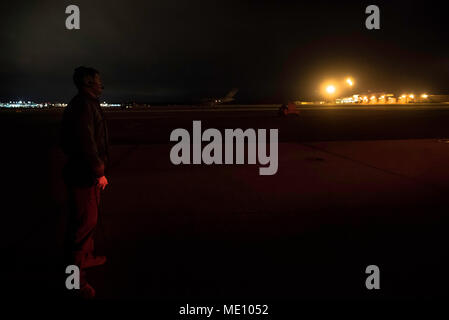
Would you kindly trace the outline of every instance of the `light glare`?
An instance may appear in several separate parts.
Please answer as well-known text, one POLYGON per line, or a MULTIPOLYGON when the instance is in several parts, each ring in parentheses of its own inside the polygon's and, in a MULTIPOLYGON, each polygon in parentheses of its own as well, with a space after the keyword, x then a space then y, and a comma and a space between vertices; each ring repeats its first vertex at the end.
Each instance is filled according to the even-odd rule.
POLYGON ((336 91, 335 86, 331 85, 330 85, 328 87, 327 85, 326 92, 330 94, 336 93, 334 92, 336 91))

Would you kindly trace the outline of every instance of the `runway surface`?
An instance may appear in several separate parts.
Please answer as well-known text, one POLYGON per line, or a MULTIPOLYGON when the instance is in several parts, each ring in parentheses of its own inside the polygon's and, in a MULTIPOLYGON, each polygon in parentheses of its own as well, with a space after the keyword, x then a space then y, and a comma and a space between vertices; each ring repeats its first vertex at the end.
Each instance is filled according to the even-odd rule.
MULTIPOLYGON (((301 107, 299 117, 278 118, 276 106, 231 106, 212 110, 180 107, 153 107, 148 111, 106 111, 111 140, 112 167, 109 176, 110 186, 103 192, 100 221, 97 232, 97 249, 108 256, 108 264, 88 272, 100 299, 141 298, 155 300, 201 300, 250 299, 257 301, 280 299, 385 299, 442 297, 447 290, 447 225, 449 174, 449 107, 431 106, 301 107), (192 120, 202 120, 203 129, 250 128, 277 128, 279 132, 279 170, 275 176, 258 176, 258 165, 173 165, 170 161, 170 132, 177 127, 192 131, 192 120), (365 268, 373 263, 381 270, 381 290, 371 291, 365 288, 365 268)), ((14 262, 2 266, 15 295, 21 298, 64 297, 61 275, 62 243, 65 219, 65 190, 59 173, 65 160, 57 145, 61 111, 6 112, 0 111, 0 132, 6 139, 1 164, 4 169, 2 211, 6 219, 2 236, 2 248, 14 262)))

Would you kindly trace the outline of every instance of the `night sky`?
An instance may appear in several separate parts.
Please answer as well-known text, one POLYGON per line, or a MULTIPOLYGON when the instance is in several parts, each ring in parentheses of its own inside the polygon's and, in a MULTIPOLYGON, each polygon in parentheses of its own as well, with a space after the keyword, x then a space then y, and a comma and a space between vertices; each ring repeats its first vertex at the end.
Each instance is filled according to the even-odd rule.
POLYGON ((289 1, 179 1, 163 0, 141 1, 18 1, 0 3, 1 20, 0 25, 0 101, 15 99, 30 99, 36 101, 68 101, 76 91, 71 78, 74 68, 80 65, 92 66, 100 70, 105 85, 104 100, 111 102, 137 101, 162 103, 225 95, 233 86, 241 89, 235 98, 242 103, 282 102, 288 99, 317 99, 319 85, 324 79, 351 76, 356 80, 357 90, 387 91, 395 93, 408 92, 449 93, 449 56, 447 12, 443 2, 421 1, 355 2, 289 1), (365 7, 370 4, 379 5, 381 13, 381 30, 367 30, 365 26, 365 7), (79 5, 81 13, 81 30, 67 30, 65 26, 65 7, 71 4, 79 5))

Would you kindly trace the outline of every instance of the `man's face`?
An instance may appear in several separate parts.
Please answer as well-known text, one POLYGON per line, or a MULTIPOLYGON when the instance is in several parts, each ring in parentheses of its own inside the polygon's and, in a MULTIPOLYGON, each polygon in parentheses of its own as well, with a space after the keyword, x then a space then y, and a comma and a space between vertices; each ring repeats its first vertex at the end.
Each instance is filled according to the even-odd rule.
POLYGON ((94 78, 94 80, 92 85, 93 93, 96 95, 94 96, 100 97, 103 92, 103 82, 102 82, 99 74, 97 73, 94 78))
POLYGON ((103 86, 100 75, 99 74, 95 74, 94 78, 91 80, 87 89, 91 92, 91 94, 98 98, 100 97, 103 91, 103 86))

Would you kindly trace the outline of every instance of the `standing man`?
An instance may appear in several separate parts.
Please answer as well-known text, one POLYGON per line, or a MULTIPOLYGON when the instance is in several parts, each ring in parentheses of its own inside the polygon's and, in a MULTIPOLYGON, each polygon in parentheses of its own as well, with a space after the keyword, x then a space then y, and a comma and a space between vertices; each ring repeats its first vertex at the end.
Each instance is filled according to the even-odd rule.
POLYGON ((85 269, 106 263, 106 256, 94 256, 94 242, 93 237, 97 222, 100 197, 100 190, 104 190, 108 183, 105 173, 108 163, 108 133, 103 113, 100 106, 99 99, 104 88, 98 71, 92 68, 82 66, 75 69, 73 80, 78 90, 78 94, 72 99, 64 111, 62 123, 62 148, 68 159, 63 171, 63 177, 67 187, 69 212, 66 241, 66 255, 69 264, 76 264, 80 270, 80 289, 79 293, 81 297, 90 298, 95 297, 95 290, 87 282, 85 276, 85 269))

